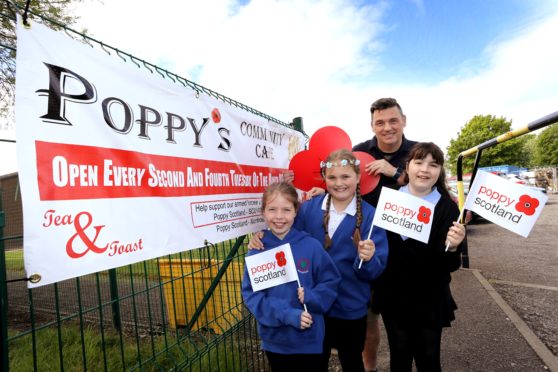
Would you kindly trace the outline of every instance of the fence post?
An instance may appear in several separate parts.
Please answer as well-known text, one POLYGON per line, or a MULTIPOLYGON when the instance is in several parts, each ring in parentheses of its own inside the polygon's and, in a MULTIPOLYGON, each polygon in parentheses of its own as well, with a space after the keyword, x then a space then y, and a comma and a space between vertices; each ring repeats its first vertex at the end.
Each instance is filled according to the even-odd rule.
POLYGON ((113 325, 117 331, 121 331, 121 319, 119 301, 117 280, 117 276, 116 269, 108 269, 109 276, 110 294, 111 299, 112 315, 112 319, 113 325))
POLYGON ((291 123, 294 129, 302 133, 304 133, 303 126, 303 118, 301 117, 294 117, 292 123, 291 123))
POLYGON ((7 295, 6 270, 5 253, 3 229, 5 225, 5 214, 2 208, 2 190, 0 190, 0 335, 1 341, 0 345, 1 365, 0 370, 8 372, 9 368, 7 337, 8 337, 7 330, 7 304, 8 300, 7 295))

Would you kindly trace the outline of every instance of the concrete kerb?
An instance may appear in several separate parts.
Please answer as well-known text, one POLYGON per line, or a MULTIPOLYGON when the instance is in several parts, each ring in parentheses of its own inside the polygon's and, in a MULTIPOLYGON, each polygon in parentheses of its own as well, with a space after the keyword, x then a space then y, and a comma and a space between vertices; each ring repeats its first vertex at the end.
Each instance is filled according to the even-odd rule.
POLYGON ((502 310, 514 325, 530 346, 552 372, 558 372, 558 358, 552 354, 552 353, 520 317, 497 292, 479 270, 473 269, 464 269, 471 271, 476 278, 496 303, 502 310))

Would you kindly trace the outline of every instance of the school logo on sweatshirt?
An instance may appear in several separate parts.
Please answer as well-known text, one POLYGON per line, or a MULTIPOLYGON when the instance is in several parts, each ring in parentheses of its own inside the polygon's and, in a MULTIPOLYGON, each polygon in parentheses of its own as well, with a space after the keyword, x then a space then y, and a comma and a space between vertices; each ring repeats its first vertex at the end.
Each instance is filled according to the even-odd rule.
POLYGON ((310 264, 309 259, 305 258, 300 258, 297 263, 296 267, 298 272, 304 274, 309 272, 309 268, 310 264))

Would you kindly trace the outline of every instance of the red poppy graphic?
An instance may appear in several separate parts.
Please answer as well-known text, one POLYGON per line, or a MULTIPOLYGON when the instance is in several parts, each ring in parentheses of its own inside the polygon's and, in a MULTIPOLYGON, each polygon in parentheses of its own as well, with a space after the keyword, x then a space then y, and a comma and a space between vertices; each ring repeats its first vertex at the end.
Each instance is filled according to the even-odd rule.
MULTIPOLYGON (((309 141, 308 150, 301 151, 292 158, 289 165, 289 169, 293 171, 295 175, 293 182, 294 186, 304 191, 308 191, 314 187, 320 187, 325 189, 325 183, 322 178, 321 173, 320 163, 326 160, 330 153, 336 150, 343 149, 351 150, 352 146, 350 138, 346 132, 335 126, 326 126, 317 130, 312 136, 309 141)), ((365 165, 377 160, 368 153, 357 151, 353 153, 360 162, 360 190, 362 195, 369 193, 378 185, 380 179, 380 175, 368 175, 365 169, 365 165)))
POLYGON ((417 218, 418 221, 427 224, 430 222, 431 211, 429 208, 422 206, 421 206, 418 213, 417 218))
POLYGON ((533 215, 535 213, 536 209, 539 205, 539 203, 538 199, 530 197, 530 196, 525 194, 521 196, 520 195, 519 201, 516 203, 515 208, 517 211, 529 216, 533 215))
POLYGON ((216 108, 214 108, 211 113, 212 118, 213 122, 217 124, 218 123, 221 121, 221 116, 220 111, 216 108))
POLYGON ((286 265, 287 263, 285 256, 285 253, 281 251, 281 252, 276 253, 275 257, 277 261, 278 266, 281 267, 286 265))

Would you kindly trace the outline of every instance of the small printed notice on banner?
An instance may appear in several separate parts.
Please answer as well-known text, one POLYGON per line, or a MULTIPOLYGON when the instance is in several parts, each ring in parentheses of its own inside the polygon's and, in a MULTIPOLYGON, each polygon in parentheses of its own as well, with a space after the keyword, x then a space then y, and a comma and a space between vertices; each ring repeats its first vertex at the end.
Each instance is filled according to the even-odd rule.
POLYGON ((249 275, 253 291, 257 291, 294 281, 298 281, 298 276, 291 249, 290 244, 285 244, 273 249, 262 252, 245 258, 246 268, 249 275))
POLYGON ((435 205, 422 199, 409 194, 388 188, 383 187, 376 210, 373 225, 381 227, 385 229, 422 242, 427 243, 430 235, 435 205))
POLYGON ((537 190, 505 179, 490 173, 482 171, 478 171, 467 197, 464 207, 480 215, 490 221, 524 237, 528 236, 548 199, 547 195, 537 190))

